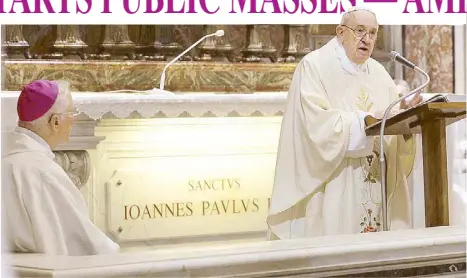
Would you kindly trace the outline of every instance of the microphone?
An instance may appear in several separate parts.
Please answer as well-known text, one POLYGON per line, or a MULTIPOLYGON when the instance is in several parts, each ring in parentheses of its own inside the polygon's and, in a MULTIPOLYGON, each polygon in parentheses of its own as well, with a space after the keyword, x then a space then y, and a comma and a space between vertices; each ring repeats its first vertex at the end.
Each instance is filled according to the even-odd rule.
POLYGON ((391 51, 389 55, 389 56, 392 61, 400 63, 405 66, 412 69, 415 69, 416 65, 414 64, 404 57, 399 53, 395 51, 391 51))
POLYGON ((422 74, 425 76, 426 80, 423 84, 418 87, 407 94, 401 97, 389 105, 384 114, 381 120, 380 135, 380 171, 381 175, 382 195, 382 205, 383 227, 383 231, 388 231, 387 214, 387 201, 386 197, 387 193, 386 170, 386 165, 384 150, 384 132, 386 121, 391 110, 394 106, 403 100, 408 98, 415 94, 423 89, 429 85, 430 79, 429 75, 423 70, 411 62, 396 51, 392 51, 389 55, 392 61, 397 62, 422 74))
POLYGON ((224 30, 218 30, 214 33, 213 33, 206 35, 197 41, 184 51, 168 63, 167 63, 162 72, 160 80, 160 88, 158 89, 162 90, 164 89, 165 81, 165 74, 168 67, 180 59, 181 57, 192 49, 205 39, 210 37, 215 36, 219 37, 224 36, 224 30))

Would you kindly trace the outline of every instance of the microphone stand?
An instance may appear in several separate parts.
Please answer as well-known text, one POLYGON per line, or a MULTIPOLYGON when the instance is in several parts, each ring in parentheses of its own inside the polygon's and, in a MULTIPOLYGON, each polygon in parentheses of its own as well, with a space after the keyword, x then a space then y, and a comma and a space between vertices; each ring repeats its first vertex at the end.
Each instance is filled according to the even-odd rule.
POLYGON ((219 30, 214 33, 206 35, 197 41, 184 51, 181 53, 175 58, 165 65, 165 66, 162 73, 160 81, 160 90, 163 90, 165 85, 165 75, 167 68, 175 62, 177 61, 184 55, 204 40, 209 37, 216 36, 223 36, 224 34, 223 30, 219 30))
POLYGON ((384 150, 384 132, 386 121, 390 111, 396 104, 420 91, 426 87, 430 83, 430 78, 428 74, 416 65, 413 69, 418 72, 422 74, 426 77, 426 81, 423 84, 407 94, 401 97, 389 105, 385 112, 381 121, 380 134, 380 169, 381 175, 382 197, 382 205, 383 227, 383 231, 388 231, 387 210, 387 197, 386 164, 384 150))

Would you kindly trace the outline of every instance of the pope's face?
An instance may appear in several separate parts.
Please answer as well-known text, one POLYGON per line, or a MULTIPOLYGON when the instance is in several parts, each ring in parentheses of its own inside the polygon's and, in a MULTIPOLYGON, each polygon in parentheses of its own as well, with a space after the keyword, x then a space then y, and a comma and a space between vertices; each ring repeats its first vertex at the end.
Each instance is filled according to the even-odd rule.
POLYGON ((357 64, 363 64, 368 59, 369 59, 373 51, 375 43, 377 38, 378 26, 376 19, 373 13, 362 10, 360 11, 356 11, 349 15, 349 20, 344 24, 337 27, 337 35, 341 41, 348 57, 351 61, 357 64))

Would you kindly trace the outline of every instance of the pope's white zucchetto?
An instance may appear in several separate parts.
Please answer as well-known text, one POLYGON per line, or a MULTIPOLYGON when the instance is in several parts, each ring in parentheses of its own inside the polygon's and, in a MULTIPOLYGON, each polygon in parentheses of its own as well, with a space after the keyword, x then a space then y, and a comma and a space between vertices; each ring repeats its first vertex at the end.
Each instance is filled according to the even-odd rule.
MULTIPOLYGON (((376 15, 374 11, 367 7, 359 6, 353 6, 350 8, 342 14, 341 24, 342 24, 344 19, 348 14, 359 11, 366 11, 371 13, 375 15, 375 19, 376 17, 376 15)), ((377 23, 378 25, 378 22, 377 23)))

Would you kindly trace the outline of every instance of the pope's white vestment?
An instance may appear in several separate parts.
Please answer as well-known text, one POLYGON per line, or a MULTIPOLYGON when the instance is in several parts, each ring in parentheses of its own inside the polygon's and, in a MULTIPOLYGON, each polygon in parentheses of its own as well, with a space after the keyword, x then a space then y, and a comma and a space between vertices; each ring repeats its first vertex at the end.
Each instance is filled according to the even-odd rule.
MULTIPOLYGON (((364 117, 369 114, 380 117, 389 104, 397 99, 397 86, 382 65, 371 58, 363 65, 355 65, 347 58, 343 46, 335 38, 321 48, 308 54, 298 63, 289 92, 283 119, 277 157, 275 178, 268 221, 270 239, 280 239, 371 232, 382 230, 381 183, 379 160, 379 137, 367 137, 364 130, 364 117)), ((407 178, 412 170, 415 152, 413 138, 405 139, 401 136, 385 136, 385 150, 387 169, 388 222, 389 229, 411 228, 410 199, 407 186, 407 178)))
POLYGON ((2 132, 2 207, 4 219, 2 219, 2 234, 6 233, 6 239, 10 252, 43 253, 54 255, 67 255, 72 256, 102 254, 115 252, 119 251, 119 246, 110 239, 91 222, 85 202, 80 192, 70 179, 66 173, 54 160, 54 155, 47 143, 39 136, 24 128, 18 127, 14 131, 2 132))

